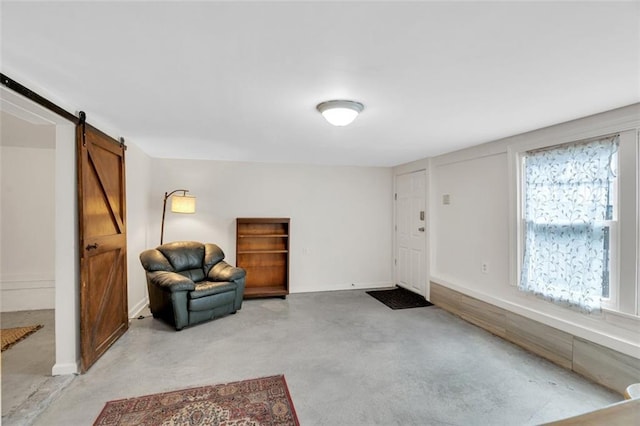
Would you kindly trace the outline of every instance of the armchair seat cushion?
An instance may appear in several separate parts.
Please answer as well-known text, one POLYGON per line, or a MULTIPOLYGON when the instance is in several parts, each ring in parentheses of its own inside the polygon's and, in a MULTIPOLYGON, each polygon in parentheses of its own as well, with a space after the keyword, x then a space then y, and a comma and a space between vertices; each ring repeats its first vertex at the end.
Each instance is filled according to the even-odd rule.
POLYGON ((234 267, 225 262, 223 252, 216 244, 204 244, 196 242, 186 241, 165 244, 153 249, 144 251, 139 256, 146 273, 149 295, 149 306, 154 317, 163 318, 172 323, 177 330, 198 323, 233 313, 241 308, 244 292, 246 271, 241 268, 234 267))
POLYGON ((233 282, 222 282, 202 281, 195 284, 195 290, 189 292, 189 299, 195 299, 225 292, 235 292, 236 288, 236 284, 233 282))
POLYGON ((195 299, 190 299, 187 304, 188 310, 193 312, 198 311, 206 311, 225 306, 230 307, 227 313, 236 312, 231 309, 235 296, 235 292, 223 292, 195 299))

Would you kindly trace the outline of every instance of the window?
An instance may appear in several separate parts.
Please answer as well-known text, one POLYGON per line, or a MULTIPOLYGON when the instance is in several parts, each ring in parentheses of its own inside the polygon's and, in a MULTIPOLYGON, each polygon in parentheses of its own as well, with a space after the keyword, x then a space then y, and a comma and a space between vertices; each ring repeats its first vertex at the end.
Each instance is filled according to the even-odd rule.
POLYGON ((523 291, 531 292, 553 301, 579 307, 587 311, 600 308, 601 301, 610 298, 612 277, 615 272, 616 262, 612 261, 617 239, 617 178, 619 135, 586 142, 574 143, 525 152, 522 158, 522 240, 523 254, 519 286, 523 291))

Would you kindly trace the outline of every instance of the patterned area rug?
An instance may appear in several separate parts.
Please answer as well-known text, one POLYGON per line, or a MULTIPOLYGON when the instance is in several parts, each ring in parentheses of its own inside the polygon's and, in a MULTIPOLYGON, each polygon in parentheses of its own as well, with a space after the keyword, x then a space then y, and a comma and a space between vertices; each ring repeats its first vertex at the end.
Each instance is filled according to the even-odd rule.
POLYGON ((161 425, 201 425, 256 426, 267 425, 280 426, 299 425, 293 404, 283 375, 279 375, 224 384, 194 388, 108 402, 96 420, 93 426, 132 425, 156 426, 161 425))
POLYGON ((31 326, 2 329, 0 331, 2 344, 1 351, 4 351, 8 349, 18 342, 24 339, 34 333, 38 330, 44 326, 42 325, 33 325, 31 326))
POLYGON ((392 309, 402 309, 432 306, 432 303, 428 302, 424 297, 401 287, 397 287, 390 290, 383 290, 367 291, 367 293, 392 309))

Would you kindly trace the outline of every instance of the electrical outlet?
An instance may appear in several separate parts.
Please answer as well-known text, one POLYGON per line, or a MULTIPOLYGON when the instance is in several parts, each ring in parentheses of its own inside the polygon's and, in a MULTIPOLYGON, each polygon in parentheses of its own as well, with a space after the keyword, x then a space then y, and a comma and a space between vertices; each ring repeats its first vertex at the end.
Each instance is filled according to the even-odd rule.
POLYGON ((489 271, 489 266, 487 262, 483 262, 481 265, 481 272, 487 274, 489 271))

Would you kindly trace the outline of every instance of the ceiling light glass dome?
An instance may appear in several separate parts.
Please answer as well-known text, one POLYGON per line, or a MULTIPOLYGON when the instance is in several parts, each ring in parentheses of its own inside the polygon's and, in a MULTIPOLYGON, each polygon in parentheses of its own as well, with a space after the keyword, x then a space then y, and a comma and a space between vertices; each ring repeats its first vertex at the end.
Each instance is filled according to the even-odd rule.
POLYGON ((362 112, 364 108, 363 104, 358 102, 347 100, 332 100, 323 102, 317 105, 317 109, 329 123, 335 126, 345 126, 353 122, 360 112, 362 112))

